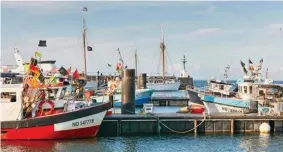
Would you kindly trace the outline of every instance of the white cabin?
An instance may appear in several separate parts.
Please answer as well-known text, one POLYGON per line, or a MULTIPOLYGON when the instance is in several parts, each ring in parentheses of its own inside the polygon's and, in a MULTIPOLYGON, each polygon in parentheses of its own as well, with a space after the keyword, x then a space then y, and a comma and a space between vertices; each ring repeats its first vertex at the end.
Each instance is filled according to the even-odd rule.
POLYGON ((21 120, 22 118, 22 97, 21 99, 23 86, 22 84, 2 84, 1 87, 1 99, 0 103, 1 111, 1 121, 2 121, 21 120))

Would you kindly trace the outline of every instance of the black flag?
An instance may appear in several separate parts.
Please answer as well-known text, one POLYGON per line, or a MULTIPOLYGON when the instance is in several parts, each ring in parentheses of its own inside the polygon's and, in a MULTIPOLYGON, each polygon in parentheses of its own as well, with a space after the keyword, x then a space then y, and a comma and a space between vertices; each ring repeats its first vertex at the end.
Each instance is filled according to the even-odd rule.
POLYGON ((58 72, 64 76, 68 73, 66 69, 62 66, 58 71, 60 71, 58 72))
POLYGON ((241 60, 240 63, 241 61, 241 65, 244 69, 245 65, 241 60))
POLYGON ((91 46, 87 46, 87 50, 90 51, 92 51, 92 47, 91 46))
POLYGON ((46 42, 46 40, 39 40, 39 42, 38 46, 41 47, 47 47, 46 42))
POLYGON ((88 12, 87 11, 87 7, 83 7, 82 11, 88 12))
POLYGON ((251 60, 249 58, 249 64, 253 64, 251 60))

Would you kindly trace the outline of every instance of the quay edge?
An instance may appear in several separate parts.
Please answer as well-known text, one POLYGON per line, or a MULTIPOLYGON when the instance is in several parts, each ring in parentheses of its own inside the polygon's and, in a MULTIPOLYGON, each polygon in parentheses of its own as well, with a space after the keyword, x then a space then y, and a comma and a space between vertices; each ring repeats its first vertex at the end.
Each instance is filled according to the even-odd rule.
POLYGON ((192 133, 193 134, 221 133, 228 133, 232 134, 237 133, 255 133, 259 132, 259 127, 262 123, 266 122, 270 125, 271 129, 270 133, 278 132, 282 133, 283 129, 283 116, 267 116, 245 115, 215 115, 205 116, 205 121, 203 115, 191 114, 165 113, 167 114, 143 115, 137 115, 114 114, 110 116, 106 116, 101 125, 102 126, 99 131, 97 136, 113 136, 136 135, 142 135, 147 134, 151 135, 166 134, 174 134, 179 133, 188 134, 192 133))

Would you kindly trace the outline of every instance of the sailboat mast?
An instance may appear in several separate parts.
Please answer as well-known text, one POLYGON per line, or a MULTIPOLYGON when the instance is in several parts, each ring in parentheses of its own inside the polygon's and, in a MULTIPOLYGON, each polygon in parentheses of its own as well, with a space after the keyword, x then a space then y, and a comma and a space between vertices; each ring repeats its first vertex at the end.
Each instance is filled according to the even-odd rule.
MULTIPOLYGON (((86 57, 86 38, 85 40, 86 35, 86 31, 85 20, 83 16, 82 23, 82 37, 83 41, 82 39, 83 45, 83 50, 82 48, 83 54, 83 58, 84 70, 85 76, 87 76, 87 72, 86 57)), ((87 10, 87 9, 85 6, 83 9, 83 12, 86 12, 87 10)))
POLYGON ((161 41, 160 45, 162 56, 162 77, 164 81, 165 79, 165 52, 164 37, 163 28, 163 24, 161 24, 161 41))
POLYGON ((136 77, 137 75, 137 49, 135 45, 134 44, 135 54, 135 70, 136 68, 135 72, 136 77))

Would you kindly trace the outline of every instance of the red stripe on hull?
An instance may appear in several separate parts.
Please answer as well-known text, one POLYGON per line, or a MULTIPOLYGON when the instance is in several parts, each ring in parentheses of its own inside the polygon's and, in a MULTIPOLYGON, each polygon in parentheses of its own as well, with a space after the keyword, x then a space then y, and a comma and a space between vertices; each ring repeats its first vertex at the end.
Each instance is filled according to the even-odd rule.
POLYGON ((1 140, 25 140, 44 139, 64 139, 81 138, 92 137, 96 136, 97 133, 99 129, 99 125, 85 128, 81 128, 77 129, 60 131, 54 131, 54 125, 50 125, 46 126, 33 127, 29 128, 7 129, 2 128, 1 131, 1 140))

